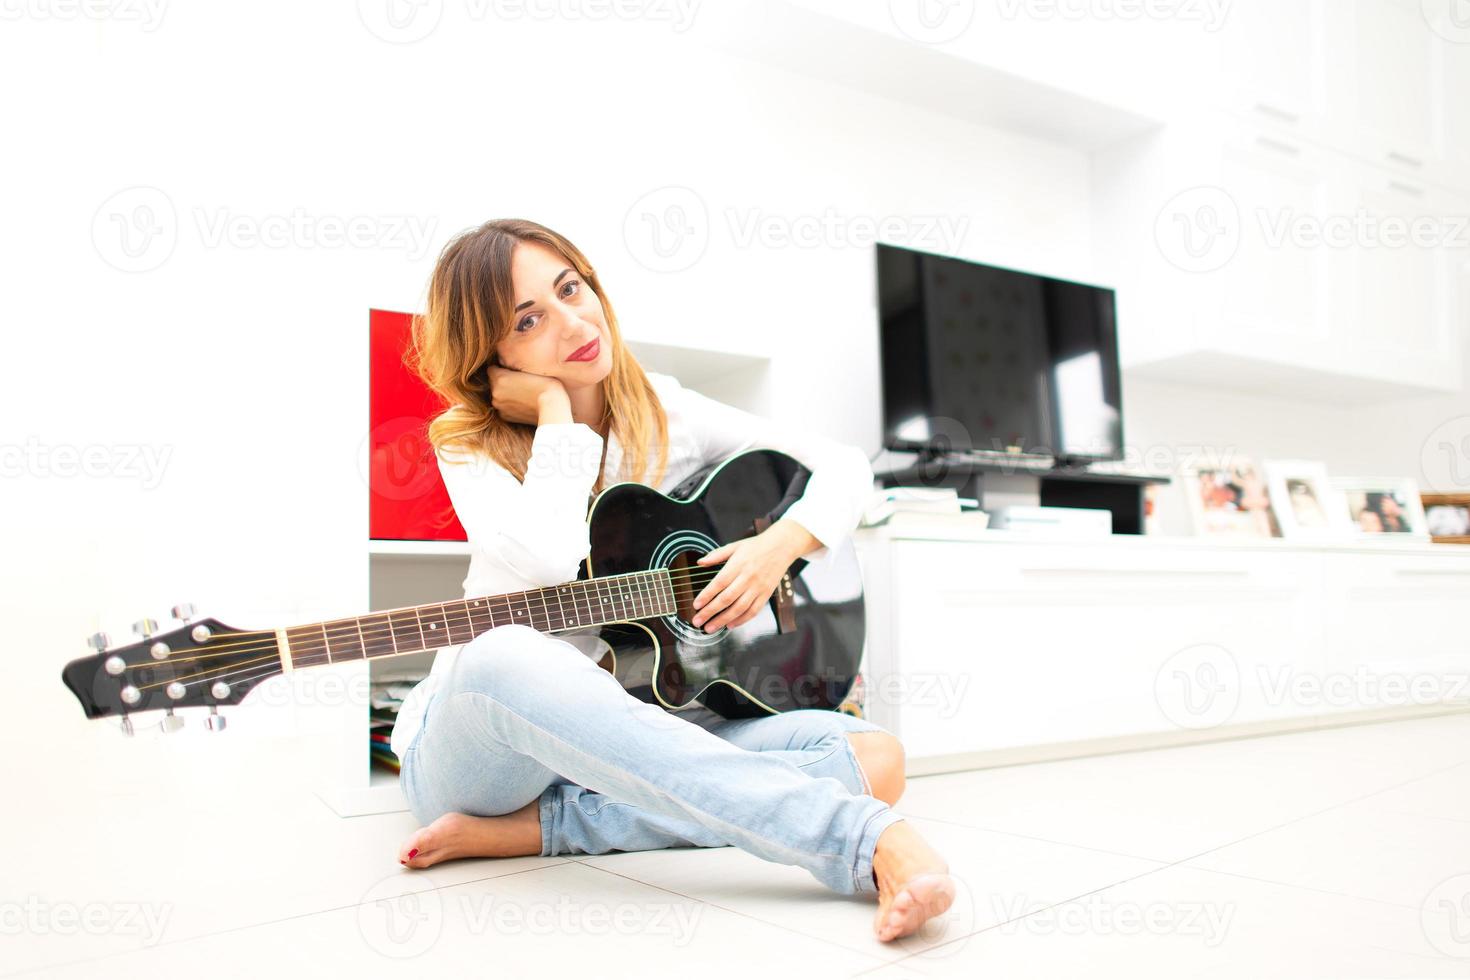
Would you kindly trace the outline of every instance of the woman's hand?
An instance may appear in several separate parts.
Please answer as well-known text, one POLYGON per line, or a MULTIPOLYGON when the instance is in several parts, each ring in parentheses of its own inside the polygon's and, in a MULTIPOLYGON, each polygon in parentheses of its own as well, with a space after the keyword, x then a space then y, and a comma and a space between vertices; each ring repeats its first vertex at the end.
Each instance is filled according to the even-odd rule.
POLYGON ((559 398, 569 403, 569 397, 560 379, 490 365, 487 369, 491 387, 492 408, 506 421, 536 425, 540 422, 543 398, 559 398))
POLYGON ((707 567, 723 560, 724 564, 693 601, 696 611, 692 623, 712 633, 725 626, 736 627, 748 622, 771 597, 794 561, 801 553, 801 541, 814 541, 804 529, 790 522, 778 522, 759 534, 724 545, 699 558, 696 564, 707 567))

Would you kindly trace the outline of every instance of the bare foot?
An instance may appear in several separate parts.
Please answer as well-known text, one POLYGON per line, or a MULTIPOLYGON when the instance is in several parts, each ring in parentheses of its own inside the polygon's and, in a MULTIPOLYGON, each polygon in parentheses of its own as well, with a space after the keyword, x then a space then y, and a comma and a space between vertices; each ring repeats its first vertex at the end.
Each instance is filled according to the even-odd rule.
POLYGON ((880 941, 888 942, 916 932, 929 918, 946 912, 954 900, 956 889, 945 862, 905 820, 889 826, 880 836, 876 845, 873 864, 875 879, 879 889, 879 908, 874 921, 875 933, 880 941))
POLYGON ((542 848, 538 800, 534 800, 521 809, 501 816, 483 817, 454 812, 443 815, 427 826, 416 831, 400 846, 400 863, 416 869, 426 868, 446 860, 474 857, 504 857, 538 855, 542 848))

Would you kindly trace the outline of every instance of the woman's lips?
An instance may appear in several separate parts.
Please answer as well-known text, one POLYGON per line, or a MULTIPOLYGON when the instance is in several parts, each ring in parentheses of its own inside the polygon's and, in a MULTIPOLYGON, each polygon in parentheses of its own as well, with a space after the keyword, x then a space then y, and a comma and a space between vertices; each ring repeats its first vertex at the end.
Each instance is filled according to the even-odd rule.
POLYGON ((580 348, 566 359, 570 361, 588 361, 594 359, 600 351, 600 338, 595 338, 592 342, 580 348))

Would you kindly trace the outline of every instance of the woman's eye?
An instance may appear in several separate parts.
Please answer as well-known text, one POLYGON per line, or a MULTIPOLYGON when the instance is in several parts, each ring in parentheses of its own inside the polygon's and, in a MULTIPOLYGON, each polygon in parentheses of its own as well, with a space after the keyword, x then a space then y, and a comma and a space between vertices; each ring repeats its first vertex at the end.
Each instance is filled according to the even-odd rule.
MULTIPOLYGON (((527 326, 535 315, 529 314, 518 322, 515 328, 515 332, 525 332, 524 328, 528 328, 527 326)), ((563 296, 571 295, 564 291, 571 287, 580 287, 579 280, 570 279, 562 285, 563 296)))

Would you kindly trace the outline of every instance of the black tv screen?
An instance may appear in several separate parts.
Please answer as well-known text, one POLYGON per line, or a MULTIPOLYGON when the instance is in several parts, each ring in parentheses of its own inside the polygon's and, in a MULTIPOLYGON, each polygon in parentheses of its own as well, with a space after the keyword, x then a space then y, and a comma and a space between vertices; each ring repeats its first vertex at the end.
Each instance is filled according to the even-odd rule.
POLYGON ((876 246, 885 447, 903 450, 978 451, 1045 456, 1068 462, 1123 458, 1121 381, 1116 342, 1114 291, 1109 289, 882 244, 876 246))

